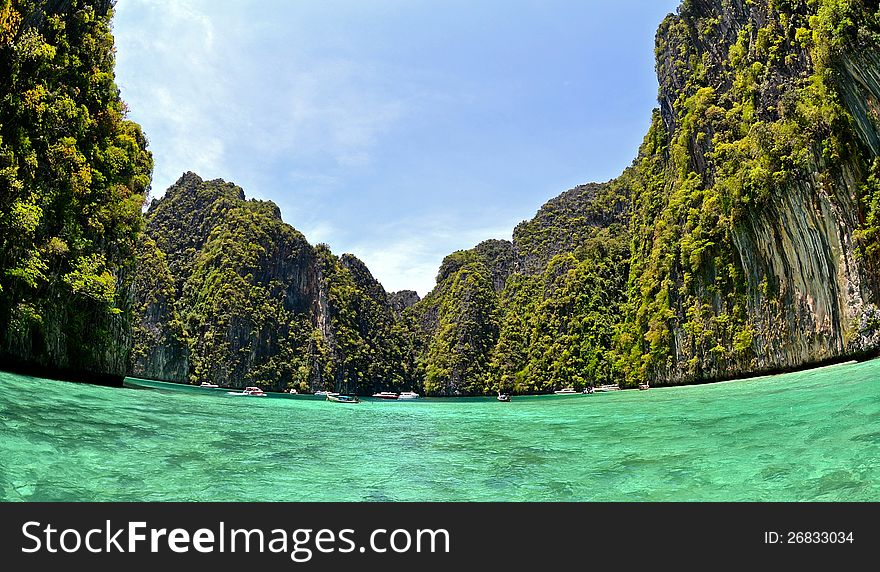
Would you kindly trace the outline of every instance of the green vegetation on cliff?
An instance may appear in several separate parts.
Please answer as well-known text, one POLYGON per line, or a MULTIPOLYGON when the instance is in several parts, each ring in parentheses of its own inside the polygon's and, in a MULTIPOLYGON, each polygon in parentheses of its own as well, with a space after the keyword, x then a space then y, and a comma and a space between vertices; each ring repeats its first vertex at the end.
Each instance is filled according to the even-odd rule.
POLYGON ((464 264, 449 279, 448 289, 438 307, 438 329, 431 338, 425 358, 425 390, 431 394, 479 394, 485 391, 489 352, 496 341, 498 334, 496 294, 492 286, 491 275, 485 265, 477 261, 464 264))
POLYGON ((362 263, 351 255, 336 258, 324 244, 313 248, 299 232, 282 221, 278 207, 271 202, 246 200, 242 188, 220 180, 206 181, 188 172, 150 207, 139 267, 136 296, 140 320, 135 332, 132 373, 137 376, 197 383, 205 380, 232 386, 258 385, 276 389, 333 389, 364 393, 380 388, 408 389, 414 385, 414 366, 410 338, 387 299, 387 294, 362 263))
POLYGON ((496 392, 544 392, 568 386, 580 387, 614 380, 613 336, 622 318, 622 304, 629 260, 629 237, 626 224, 628 192, 626 176, 609 184, 577 187, 548 202, 533 219, 517 226, 513 242, 487 241, 469 251, 456 252, 443 260, 435 290, 409 310, 421 327, 424 351, 420 358, 426 373, 425 391, 434 394, 480 394, 496 392))
POLYGON ((142 227, 141 206, 150 182, 152 159, 139 126, 125 119, 126 109, 115 83, 113 37, 110 30, 111 4, 108 0, 70 0, 66 1, 0 0, 0 354, 6 359, 28 365, 124 375, 130 342, 130 289, 137 237, 142 227))
POLYGON ((855 317, 872 298, 870 261, 848 261, 847 244, 855 237, 864 256, 876 257, 877 239, 869 174, 874 157, 853 128, 855 121, 840 99, 841 87, 849 80, 838 70, 849 52, 878 49, 876 8, 857 0, 799 0, 733 3, 722 11, 717 1, 689 0, 659 28, 657 46, 661 104, 634 170, 638 181, 632 218, 633 258, 626 325, 618 341, 626 377, 632 383, 644 380, 665 382, 709 379, 769 369, 790 367, 859 349, 849 347, 859 333, 849 331, 855 317), (808 335, 816 336, 814 346, 797 355, 785 347, 808 335), (839 290, 856 290, 856 306, 846 307, 839 290), (840 279, 841 265, 851 274, 840 279), (817 318, 828 324, 809 324, 817 318))
POLYGON ((417 386, 411 336, 390 306, 384 288, 376 281, 362 262, 351 254, 335 257, 324 244, 316 248, 319 264, 319 286, 326 294, 326 317, 320 310, 317 319, 324 322, 320 359, 322 373, 318 386, 327 389, 338 389, 367 395, 382 390, 406 390, 417 386))

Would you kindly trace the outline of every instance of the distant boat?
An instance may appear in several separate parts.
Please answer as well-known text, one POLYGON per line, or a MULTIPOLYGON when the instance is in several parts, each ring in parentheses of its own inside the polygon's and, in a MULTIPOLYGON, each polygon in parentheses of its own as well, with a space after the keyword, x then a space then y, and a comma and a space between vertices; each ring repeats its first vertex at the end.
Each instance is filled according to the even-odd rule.
POLYGON ((227 392, 228 395, 237 396, 266 397, 266 393, 261 389, 257 387, 247 387, 241 392, 227 392))
POLYGON ((607 385, 602 385, 595 389, 596 392, 604 392, 617 391, 621 388, 616 384, 605 384, 607 385))
POLYGON ((211 383, 207 382, 203 382, 198 386, 201 388, 217 388, 220 387, 216 384, 211 383))
POLYGON ((643 384, 639 384, 638 389, 642 391, 650 389, 650 387, 648 383, 641 383, 643 384))
POLYGON ((499 394, 496 399, 500 402, 510 402, 512 397, 508 394, 499 394))
POLYGON ((296 389, 292 388, 290 389, 289 389, 288 393, 294 395, 298 394, 298 392, 296 389))
POLYGON ((340 393, 325 391, 325 390, 315 391, 314 394, 316 396, 329 396, 327 395, 338 396, 339 394, 340 393))
POLYGON ((589 386, 585 388, 582 393, 587 395, 592 394, 596 391, 595 390, 593 386, 589 386))
POLYGON ((566 388, 553 392, 557 395, 575 395, 579 393, 579 392, 570 387, 566 388))
POLYGON ((379 392, 372 395, 373 398, 389 400, 397 400, 400 396, 398 393, 392 392, 382 391, 384 392, 379 392))
POLYGON ((420 397, 417 393, 410 391, 406 391, 408 392, 404 392, 400 393, 398 399, 401 400, 408 400, 417 399, 420 397))
POLYGON ((355 396, 336 394, 326 394, 326 400, 329 401, 339 403, 356 404, 360 402, 359 397, 355 396))

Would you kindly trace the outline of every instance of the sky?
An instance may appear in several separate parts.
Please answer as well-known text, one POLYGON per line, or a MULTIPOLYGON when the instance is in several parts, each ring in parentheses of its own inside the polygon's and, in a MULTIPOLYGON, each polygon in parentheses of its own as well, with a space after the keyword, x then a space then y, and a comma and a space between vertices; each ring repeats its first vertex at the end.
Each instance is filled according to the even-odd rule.
POLYGON ((349 252, 361 258, 388 291, 411 289, 424 296, 433 286, 443 256, 491 238, 510 239, 517 222, 532 218, 542 204, 575 185, 612 179, 631 163, 648 128, 658 92, 654 64, 654 37, 658 25, 680 0, 250 0, 118 0, 114 22, 117 51, 117 81, 132 119, 144 126, 155 161, 152 196, 158 197, 187 170, 207 179, 221 178, 241 186, 248 197, 275 201, 286 221, 302 232, 311 244, 327 243, 335 254, 349 252))

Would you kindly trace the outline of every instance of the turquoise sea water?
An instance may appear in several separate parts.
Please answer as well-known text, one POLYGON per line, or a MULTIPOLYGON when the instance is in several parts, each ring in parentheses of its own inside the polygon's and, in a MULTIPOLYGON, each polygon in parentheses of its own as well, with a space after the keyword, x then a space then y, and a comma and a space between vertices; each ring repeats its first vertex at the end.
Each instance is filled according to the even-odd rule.
POLYGON ((59 382, 0 373, 0 499, 7 501, 165 501, 170 500, 233 501, 386 501, 656 501, 761 500, 880 501, 880 360, 778 376, 711 385, 578 396, 516 397, 508 404, 489 399, 425 399, 409 402, 366 401, 356 405, 335 404, 307 397, 229 397, 225 392, 129 380, 123 389, 59 382))

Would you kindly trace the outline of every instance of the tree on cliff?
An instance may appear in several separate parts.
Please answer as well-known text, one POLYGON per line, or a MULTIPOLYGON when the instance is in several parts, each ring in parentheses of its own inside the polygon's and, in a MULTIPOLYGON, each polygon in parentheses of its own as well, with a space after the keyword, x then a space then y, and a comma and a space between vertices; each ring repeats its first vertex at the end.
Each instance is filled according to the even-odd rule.
POLYGON ((129 334, 130 284, 135 244, 142 225, 140 209, 150 183, 152 160, 139 125, 125 119, 126 109, 114 80, 114 40, 109 26, 112 13, 110 0, 0 0, 0 269, 0 353, 13 360, 50 366, 124 375, 129 334))

